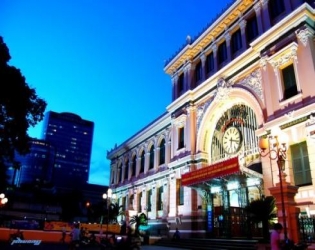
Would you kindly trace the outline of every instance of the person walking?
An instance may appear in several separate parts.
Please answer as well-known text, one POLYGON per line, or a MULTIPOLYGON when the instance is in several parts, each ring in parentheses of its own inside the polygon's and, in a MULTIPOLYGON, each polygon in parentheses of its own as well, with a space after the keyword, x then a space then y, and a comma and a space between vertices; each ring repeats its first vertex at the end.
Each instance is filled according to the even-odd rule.
POLYGON ((283 228, 281 224, 279 223, 275 223, 274 226, 273 230, 271 234, 271 238, 270 240, 271 246, 271 250, 281 250, 282 245, 281 242, 280 235, 283 228))
POLYGON ((71 235, 70 250, 74 250, 75 248, 79 247, 80 243, 80 233, 79 224, 75 224, 75 225, 70 234, 71 235))
POLYGON ((173 240, 179 240, 180 238, 180 233, 177 227, 176 229, 173 236, 173 240))
POLYGON ((60 241, 63 243, 65 243, 66 235, 66 229, 64 225, 62 228, 62 236, 60 241))

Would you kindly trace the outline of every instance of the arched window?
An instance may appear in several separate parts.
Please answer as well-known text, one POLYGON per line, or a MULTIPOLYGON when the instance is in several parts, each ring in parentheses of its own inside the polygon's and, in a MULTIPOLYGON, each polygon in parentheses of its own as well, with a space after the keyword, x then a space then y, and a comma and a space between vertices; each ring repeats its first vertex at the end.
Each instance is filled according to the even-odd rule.
POLYGON ((119 173, 118 183, 120 183, 122 181, 123 173, 122 163, 121 162, 118 169, 119 173))
POLYGON ((125 164, 125 165, 124 180, 128 180, 129 166, 129 160, 127 160, 125 164))
POLYGON ((144 173, 145 163, 145 154, 144 149, 141 154, 140 170, 140 173, 144 173))
POLYGON ((149 169, 153 169, 154 167, 154 145, 152 145, 150 149, 150 158, 149 165, 149 169))
POLYGON ((159 165, 164 164, 165 162, 165 141, 163 138, 162 141, 160 143, 159 148, 160 146, 159 157, 159 165))
POLYGON ((134 155, 132 159, 132 169, 131 176, 136 176, 136 155, 134 155))

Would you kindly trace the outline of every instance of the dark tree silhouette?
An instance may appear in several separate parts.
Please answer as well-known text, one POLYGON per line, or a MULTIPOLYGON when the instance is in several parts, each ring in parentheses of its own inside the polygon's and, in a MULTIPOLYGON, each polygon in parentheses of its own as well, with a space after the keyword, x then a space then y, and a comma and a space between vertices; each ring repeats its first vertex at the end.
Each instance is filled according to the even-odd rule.
POLYGON ((148 220, 147 216, 143 213, 139 214, 141 215, 136 215, 131 217, 129 222, 132 226, 134 223, 135 227, 135 235, 139 235, 140 234, 140 230, 139 229, 141 225, 145 225, 144 226, 148 224, 148 220))
POLYGON ((245 209, 246 213, 247 211, 248 218, 251 223, 257 223, 262 222, 263 228, 263 236, 265 240, 269 240, 269 222, 275 218, 276 218, 276 213, 275 198, 271 196, 266 196, 268 197, 263 197, 260 199, 255 200, 250 203, 245 209))
POLYGON ((124 215, 125 213, 124 209, 123 211, 124 206, 122 205, 117 204, 119 203, 111 203, 109 206, 109 218, 110 222, 114 223, 114 224, 118 223, 117 218, 120 215, 124 215))
POLYGON ((8 64, 8 63, 11 58, 8 47, 4 42, 2 37, 0 35, 0 119, 0 190, 6 189, 7 183, 6 168, 14 163, 14 152, 16 151, 22 155, 29 152, 29 138, 27 131, 30 126, 34 126, 43 119, 47 103, 42 99, 38 97, 34 88, 30 88, 20 70, 15 67, 8 64))

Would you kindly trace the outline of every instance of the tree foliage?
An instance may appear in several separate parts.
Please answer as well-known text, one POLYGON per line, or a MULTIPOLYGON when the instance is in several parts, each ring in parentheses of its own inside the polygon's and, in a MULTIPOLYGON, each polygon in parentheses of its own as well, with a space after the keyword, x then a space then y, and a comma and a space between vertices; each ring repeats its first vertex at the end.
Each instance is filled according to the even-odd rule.
POLYGON ((4 42, 2 37, 0 35, 0 119, 0 190, 5 188, 7 182, 5 173, 6 171, 6 167, 14 163, 14 155, 15 151, 21 154, 25 154, 29 152, 29 138, 27 131, 30 126, 34 126, 43 119, 47 104, 45 100, 38 97, 34 88, 30 88, 20 70, 17 68, 8 64, 11 58, 8 47, 4 42))
POLYGON ((111 203, 109 206, 109 220, 113 223, 115 224, 118 223, 117 218, 118 216, 126 214, 125 213, 124 209, 123 211, 124 206, 122 205, 117 204, 119 203, 111 203))
POLYGON ((245 209, 247 213, 249 221, 253 223, 257 223, 262 222, 263 228, 263 234, 265 239, 269 239, 269 225, 272 220, 276 218, 276 213, 275 198, 271 196, 266 196, 268 197, 263 197, 260 199, 255 200, 250 203, 245 209))
POLYGON ((147 216, 143 213, 139 214, 141 215, 135 215, 131 217, 129 222, 131 225, 135 225, 135 234, 138 235, 139 235, 140 232, 139 231, 140 226, 142 225, 144 226, 148 224, 148 220, 147 216))

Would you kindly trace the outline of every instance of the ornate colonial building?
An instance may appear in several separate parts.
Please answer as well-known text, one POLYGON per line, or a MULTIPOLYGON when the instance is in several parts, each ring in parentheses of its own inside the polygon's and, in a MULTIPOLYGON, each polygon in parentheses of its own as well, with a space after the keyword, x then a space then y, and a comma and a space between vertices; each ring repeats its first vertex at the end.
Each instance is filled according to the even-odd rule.
POLYGON ((315 213, 315 143, 315 58, 314 29, 315 13, 313 1, 293 0, 236 0, 195 39, 187 38, 187 44, 166 63, 164 70, 172 79, 172 100, 165 113, 122 144, 109 151, 107 157, 111 162, 110 186, 118 196, 119 203, 124 206, 129 216, 143 212, 148 216, 152 234, 161 233, 169 226, 172 232, 178 226, 183 236, 212 235, 216 237, 235 237, 246 236, 249 231, 259 235, 260 225, 253 225, 250 229, 246 223, 246 215, 243 208, 253 200, 271 195, 275 196, 279 219, 286 215, 285 219, 289 237, 296 239, 292 232, 297 230, 297 219, 301 212, 311 215, 315 213), (258 145, 261 137, 270 139, 271 143, 263 153, 258 145), (289 138, 286 144, 277 144, 276 137, 281 132, 289 138), (281 201, 279 194, 279 177, 282 177, 281 187, 283 196, 281 201), (274 134, 276 127, 279 132, 274 134), (281 204, 285 205, 283 210, 281 204))

